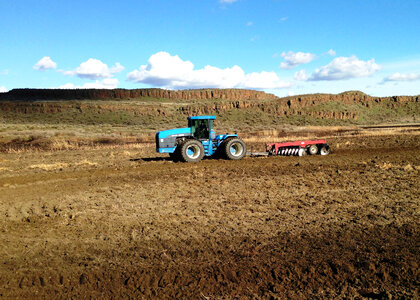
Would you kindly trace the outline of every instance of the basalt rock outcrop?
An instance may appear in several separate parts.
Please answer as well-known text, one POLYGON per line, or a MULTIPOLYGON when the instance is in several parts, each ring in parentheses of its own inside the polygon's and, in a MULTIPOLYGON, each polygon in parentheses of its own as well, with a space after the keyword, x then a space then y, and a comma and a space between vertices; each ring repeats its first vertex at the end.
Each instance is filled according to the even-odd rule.
POLYGON ((404 96, 382 97, 372 97, 361 92, 357 91, 351 91, 338 94, 312 94, 289 97, 282 99, 287 99, 287 103, 290 108, 299 108, 311 106, 327 102, 337 102, 345 104, 359 104, 367 107, 376 103, 381 103, 385 102, 396 103, 419 102, 420 96, 404 96))
POLYGON ((360 109, 353 110, 352 107, 362 107, 366 110, 379 106, 391 109, 403 106, 410 107, 409 115, 420 116, 419 100, 419 96, 372 97, 361 92, 354 91, 337 94, 313 94, 294 96, 281 98, 259 91, 239 89, 206 89, 173 91, 161 89, 136 89, 132 90, 118 89, 111 90, 97 89, 16 89, 5 93, 0 93, 0 111, 21 114, 53 114, 70 112, 74 114, 81 113, 88 113, 98 115, 109 113, 122 113, 136 117, 147 116, 193 115, 214 114, 222 115, 235 110, 256 111, 275 117, 308 116, 320 119, 349 120, 355 120, 359 118, 360 109), (156 101, 152 99, 170 99, 171 101, 156 101))
POLYGON ((150 98, 161 98, 179 100, 225 99, 234 100, 251 100, 276 99, 276 96, 260 91, 240 89, 207 89, 185 90, 179 90, 175 91, 155 88, 149 89, 133 89, 129 90, 125 89, 40 89, 14 89, 6 93, 0 93, 0 100, 24 100, 28 101, 45 100, 98 100, 133 99, 149 97, 150 98))

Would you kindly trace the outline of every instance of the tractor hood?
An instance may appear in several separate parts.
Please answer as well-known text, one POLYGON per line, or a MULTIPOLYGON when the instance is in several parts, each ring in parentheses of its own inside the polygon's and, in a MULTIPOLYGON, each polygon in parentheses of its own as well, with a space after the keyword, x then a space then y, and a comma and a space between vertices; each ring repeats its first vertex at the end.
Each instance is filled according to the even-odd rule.
POLYGON ((179 135, 180 136, 184 136, 187 134, 191 134, 191 128, 187 127, 185 128, 180 128, 172 129, 161 131, 157 133, 157 137, 160 139, 164 139, 170 136, 175 136, 179 135))

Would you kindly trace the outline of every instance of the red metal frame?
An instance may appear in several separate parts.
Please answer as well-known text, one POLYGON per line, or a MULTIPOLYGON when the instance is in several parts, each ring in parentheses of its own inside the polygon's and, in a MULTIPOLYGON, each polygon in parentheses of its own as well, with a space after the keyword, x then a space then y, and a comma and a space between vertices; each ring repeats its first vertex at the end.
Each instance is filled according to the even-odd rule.
POLYGON ((271 143, 266 145, 266 151, 272 151, 274 146, 275 153, 277 153, 279 148, 288 147, 300 147, 304 148, 310 145, 317 144, 315 145, 322 144, 326 144, 326 140, 308 140, 306 141, 297 141, 289 142, 275 143, 271 143))

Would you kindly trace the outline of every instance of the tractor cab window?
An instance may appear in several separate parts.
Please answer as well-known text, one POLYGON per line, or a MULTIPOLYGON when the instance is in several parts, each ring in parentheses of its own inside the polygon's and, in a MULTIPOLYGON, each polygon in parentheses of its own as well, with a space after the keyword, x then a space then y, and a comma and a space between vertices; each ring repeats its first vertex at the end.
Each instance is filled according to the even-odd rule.
POLYGON ((209 139, 209 136, 212 129, 213 121, 214 120, 204 119, 192 119, 194 120, 189 120, 189 126, 191 129, 192 134, 195 138, 200 139, 209 139))

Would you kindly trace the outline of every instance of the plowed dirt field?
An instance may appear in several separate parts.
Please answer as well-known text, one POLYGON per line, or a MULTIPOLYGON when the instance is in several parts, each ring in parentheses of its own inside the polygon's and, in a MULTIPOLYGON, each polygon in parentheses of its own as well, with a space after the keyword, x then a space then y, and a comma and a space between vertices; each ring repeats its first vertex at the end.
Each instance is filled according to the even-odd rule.
POLYGON ((246 158, 240 161, 206 160, 196 164, 174 163, 154 154, 152 143, 136 148, 110 148, 47 152, 19 152, 0 155, 0 297, 25 298, 29 297, 50 298, 183 298, 204 299, 261 298, 265 299, 340 298, 408 299, 418 298, 419 280, 420 135, 402 135, 398 136, 352 137, 329 140, 333 153, 328 156, 246 158))

